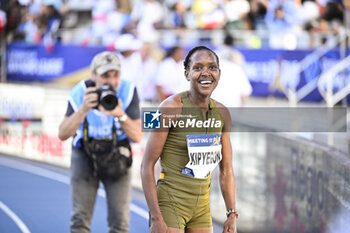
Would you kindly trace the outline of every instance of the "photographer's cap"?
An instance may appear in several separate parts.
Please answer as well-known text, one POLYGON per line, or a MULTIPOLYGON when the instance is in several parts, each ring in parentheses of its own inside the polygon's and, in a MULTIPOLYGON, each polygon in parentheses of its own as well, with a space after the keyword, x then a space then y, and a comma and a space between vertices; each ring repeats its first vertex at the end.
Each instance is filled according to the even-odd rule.
POLYGON ((98 54, 93 58, 91 65, 91 70, 99 75, 101 75, 106 72, 110 70, 115 70, 120 71, 121 69, 120 60, 118 56, 114 53, 112 52, 106 51, 98 54))

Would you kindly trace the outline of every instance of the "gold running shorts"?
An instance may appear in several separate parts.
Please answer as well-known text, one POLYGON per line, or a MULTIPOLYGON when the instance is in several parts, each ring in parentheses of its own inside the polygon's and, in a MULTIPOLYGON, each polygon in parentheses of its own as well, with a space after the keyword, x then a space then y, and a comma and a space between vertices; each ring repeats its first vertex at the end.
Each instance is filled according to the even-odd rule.
POLYGON ((208 182, 188 177, 180 180, 175 178, 169 179, 162 179, 165 176, 161 174, 161 179, 158 179, 157 192, 159 206, 164 220, 168 227, 180 229, 195 228, 201 228, 212 227, 212 221, 209 202, 210 178, 208 182))

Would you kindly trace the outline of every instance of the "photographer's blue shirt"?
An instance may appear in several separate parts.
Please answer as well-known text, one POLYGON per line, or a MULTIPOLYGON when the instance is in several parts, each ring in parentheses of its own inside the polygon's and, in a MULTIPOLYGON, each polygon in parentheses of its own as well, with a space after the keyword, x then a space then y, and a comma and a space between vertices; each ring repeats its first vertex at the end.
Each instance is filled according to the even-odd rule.
MULTIPOLYGON (((88 131, 89 133, 88 137, 96 139, 112 139, 112 129, 114 123, 117 130, 117 134, 118 140, 128 139, 129 140, 127 136, 124 131, 123 131, 119 122, 115 120, 113 116, 109 116, 96 109, 92 109, 86 116, 88 123, 89 127, 88 131)), ((131 82, 122 79, 120 83, 119 89, 117 91, 116 95, 122 103, 123 109, 126 113, 131 119, 137 119, 140 117, 139 102, 137 92, 135 86, 131 82)), ((87 86, 86 85, 86 81, 82 80, 71 90, 70 95, 68 101, 68 107, 66 115, 67 116, 71 115, 73 112, 77 112, 83 103, 83 100, 87 86)), ((72 143, 74 147, 81 147, 81 140, 83 137, 83 121, 77 130, 72 143)))

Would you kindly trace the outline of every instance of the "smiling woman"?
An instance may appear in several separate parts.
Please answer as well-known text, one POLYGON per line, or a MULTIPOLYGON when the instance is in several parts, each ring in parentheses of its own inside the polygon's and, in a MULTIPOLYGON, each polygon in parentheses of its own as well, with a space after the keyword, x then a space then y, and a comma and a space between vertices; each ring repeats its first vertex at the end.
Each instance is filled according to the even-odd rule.
POLYGON ((185 74, 186 78, 190 83, 191 89, 194 91, 190 91, 190 95, 197 95, 192 97, 191 101, 201 102, 204 104, 208 101, 203 101, 208 98, 216 87, 218 83, 220 77, 219 60, 217 56, 213 51, 206 49, 202 46, 194 49, 188 55, 184 63, 185 69, 185 74))
MULTIPOLYGON (((184 62, 185 77, 190 83, 190 90, 170 96, 159 105, 163 115, 175 115, 196 116, 196 119, 187 119, 193 122, 219 122, 219 124, 194 124, 194 128, 184 124, 177 124, 163 125, 159 131, 153 131, 150 135, 141 167, 142 184, 150 212, 151 219, 150 232, 155 233, 209 233, 213 232, 209 203, 209 194, 211 179, 211 173, 218 164, 220 168, 220 180, 221 188, 228 214, 223 226, 223 232, 236 233, 236 225, 235 180, 232 165, 232 152, 230 138, 231 120, 227 109, 220 103, 210 98, 212 93, 219 83, 220 75, 219 60, 217 55, 207 47, 201 46, 192 49, 188 54, 184 62), (156 187, 154 176, 154 165, 160 157, 162 171, 156 187), (208 154, 214 155, 215 159, 209 159, 208 154)), ((169 121, 180 122, 177 116, 169 121)))

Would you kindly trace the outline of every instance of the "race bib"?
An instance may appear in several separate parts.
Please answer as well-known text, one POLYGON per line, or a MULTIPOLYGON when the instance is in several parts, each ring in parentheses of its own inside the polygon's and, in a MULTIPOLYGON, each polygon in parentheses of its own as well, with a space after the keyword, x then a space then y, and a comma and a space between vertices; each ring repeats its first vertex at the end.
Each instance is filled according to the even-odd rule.
POLYGON ((221 148, 222 148, 221 141, 221 134, 202 134, 198 135, 186 135, 187 145, 188 151, 189 161, 186 165, 182 170, 182 174, 190 176, 196 178, 205 178, 209 177, 212 172, 222 159, 221 148))

